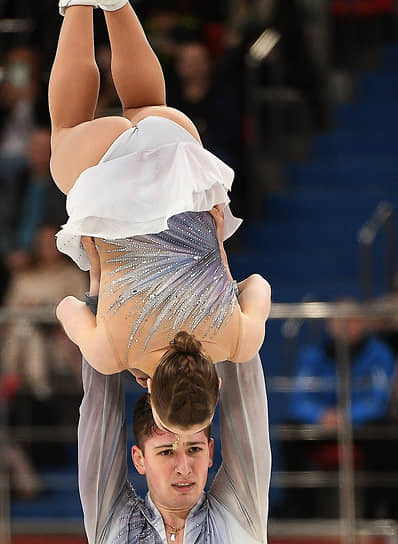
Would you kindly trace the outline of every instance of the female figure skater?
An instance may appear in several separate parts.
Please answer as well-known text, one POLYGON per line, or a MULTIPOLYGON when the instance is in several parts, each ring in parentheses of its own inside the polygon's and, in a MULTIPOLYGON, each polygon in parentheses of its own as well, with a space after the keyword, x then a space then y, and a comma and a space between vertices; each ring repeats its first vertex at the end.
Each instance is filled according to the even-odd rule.
POLYGON ((184 114, 165 105, 165 86, 161 67, 128 0, 100 0, 98 4, 104 10, 112 51, 112 75, 123 109, 123 116, 93 119, 98 95, 99 77, 94 55, 93 8, 97 6, 96 0, 60 0, 60 12, 65 16, 50 80, 49 97, 52 126, 52 148, 51 169, 57 185, 67 196, 68 221, 57 237, 58 248, 72 257, 82 269, 97 268, 100 279, 98 312, 96 318, 85 304, 72 297, 65 298, 56 310, 67 334, 80 348, 84 356, 94 368, 107 375, 129 368, 140 380, 157 375, 152 384, 151 398, 164 424, 171 420, 161 407, 177 393, 161 386, 183 374, 185 381, 178 386, 184 400, 178 411, 195 412, 191 407, 206 402, 206 382, 214 400, 207 416, 192 416, 190 422, 209 422, 216 402, 218 379, 212 363, 223 360, 248 361, 257 353, 264 339, 265 322, 270 309, 270 286, 260 275, 252 275, 238 285, 232 280, 222 243, 240 224, 229 210, 227 193, 234 174, 229 167, 202 147, 196 127, 184 114), (173 348, 173 337, 182 330, 194 333, 202 348, 185 357, 173 348), (162 394, 168 396, 165 403, 159 400, 162 394))

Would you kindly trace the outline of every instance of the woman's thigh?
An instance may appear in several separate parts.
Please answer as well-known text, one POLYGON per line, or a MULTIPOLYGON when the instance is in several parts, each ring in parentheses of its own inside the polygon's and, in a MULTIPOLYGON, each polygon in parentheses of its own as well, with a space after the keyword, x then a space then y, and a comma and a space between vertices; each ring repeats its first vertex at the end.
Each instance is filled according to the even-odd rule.
POLYGON ((108 117, 95 119, 70 128, 65 128, 57 131, 52 137, 52 148, 51 169, 55 182, 62 192, 68 193, 81 173, 88 168, 97 164, 110 146, 122 133, 147 117, 156 116, 168 118, 181 126, 200 142, 199 134, 193 122, 184 114, 178 110, 164 106, 150 106, 125 110, 123 117, 108 117))
POLYGON ((74 127, 60 129, 52 135, 52 144, 51 171, 55 182, 62 192, 68 193, 81 173, 88 168, 94 166, 98 163, 112 143, 127 129, 131 128, 132 124, 126 117, 110 117, 100 118, 80 124, 74 127))
POLYGON ((200 144, 201 142, 200 137, 197 129, 193 122, 182 112, 174 108, 163 105, 159 106, 150 106, 138 108, 134 108, 126 109, 123 115, 131 122, 133 126, 147 117, 156 116, 164 117, 178 124, 191 134, 200 144))

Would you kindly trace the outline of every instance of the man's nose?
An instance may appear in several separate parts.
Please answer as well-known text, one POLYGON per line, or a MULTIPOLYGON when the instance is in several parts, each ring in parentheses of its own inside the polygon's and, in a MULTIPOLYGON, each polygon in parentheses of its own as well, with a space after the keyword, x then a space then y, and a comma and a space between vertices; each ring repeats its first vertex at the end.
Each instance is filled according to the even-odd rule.
POLYGON ((191 473, 191 460, 189 456, 182 450, 177 453, 176 460, 176 469, 177 473, 182 475, 186 475, 191 473))

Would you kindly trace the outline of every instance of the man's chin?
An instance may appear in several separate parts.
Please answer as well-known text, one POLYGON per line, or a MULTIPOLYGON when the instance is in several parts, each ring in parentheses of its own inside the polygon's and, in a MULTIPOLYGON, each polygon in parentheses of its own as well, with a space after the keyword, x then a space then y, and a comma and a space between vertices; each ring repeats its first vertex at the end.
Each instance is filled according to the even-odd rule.
POLYGON ((198 501, 200 499, 201 493, 200 494, 195 486, 193 489, 189 490, 182 491, 173 489, 171 493, 173 498, 173 502, 180 507, 188 508, 192 508, 198 501))

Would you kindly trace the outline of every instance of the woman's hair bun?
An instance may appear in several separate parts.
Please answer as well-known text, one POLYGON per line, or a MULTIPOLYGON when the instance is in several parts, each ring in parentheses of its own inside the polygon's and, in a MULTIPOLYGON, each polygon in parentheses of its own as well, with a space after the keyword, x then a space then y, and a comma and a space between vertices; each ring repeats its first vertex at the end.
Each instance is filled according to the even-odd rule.
POLYGON ((200 353, 202 346, 201 342, 192 335, 185 331, 181 331, 176 334, 174 338, 170 343, 170 347, 177 352, 189 354, 193 354, 200 353))

